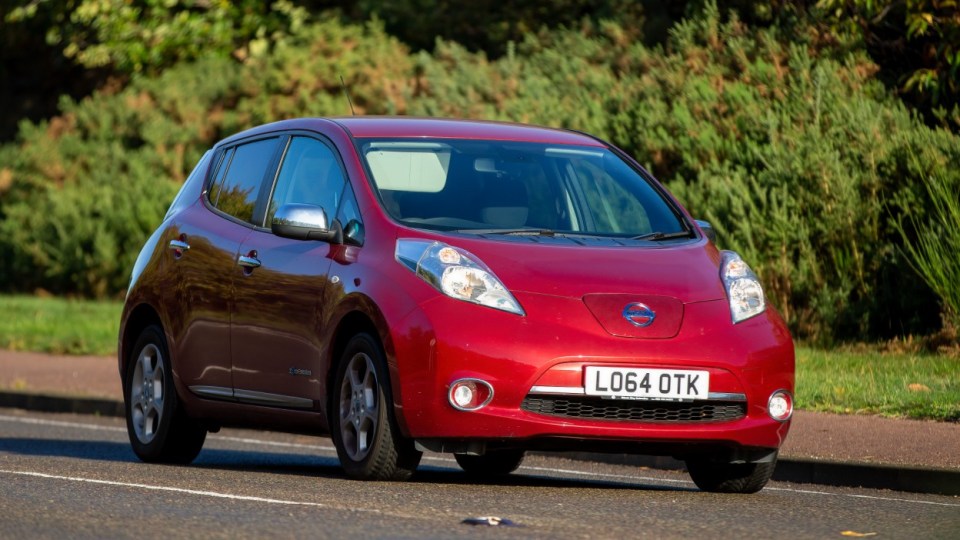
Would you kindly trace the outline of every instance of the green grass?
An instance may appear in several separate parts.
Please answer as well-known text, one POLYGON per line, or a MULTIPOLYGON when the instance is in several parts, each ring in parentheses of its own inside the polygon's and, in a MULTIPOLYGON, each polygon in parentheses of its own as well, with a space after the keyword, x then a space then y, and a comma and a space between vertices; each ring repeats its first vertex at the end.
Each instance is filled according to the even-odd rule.
MULTIPOLYGON (((801 346, 797 348, 797 407, 801 409, 850 414, 867 414, 953 421, 960 421, 960 356, 913 353, 864 352, 843 350, 825 351, 801 346)), ((0 348, 66 354, 110 355, 115 353, 121 303, 117 301, 70 300, 21 296, 0 296, 0 348)))
POLYGON ((900 353, 825 351, 798 347, 796 377, 797 407, 801 409, 850 414, 866 414, 952 421, 960 421, 960 357, 919 353, 900 353))
POLYGON ((122 303, 118 301, 69 300, 60 298, 44 298, 25 296, 0 296, 0 348, 16 350, 78 355, 110 355, 116 352, 118 329, 122 303))

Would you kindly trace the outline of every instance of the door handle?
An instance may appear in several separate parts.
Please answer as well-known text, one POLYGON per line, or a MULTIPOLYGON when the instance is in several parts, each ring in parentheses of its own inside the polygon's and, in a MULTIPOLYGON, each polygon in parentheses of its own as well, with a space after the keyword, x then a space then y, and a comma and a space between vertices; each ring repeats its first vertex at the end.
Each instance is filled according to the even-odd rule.
POLYGON ((178 239, 174 239, 169 242, 169 248, 175 250, 186 251, 190 249, 190 245, 186 242, 178 239))
POLYGON ((242 255, 238 257, 237 264, 247 269, 253 269, 257 268, 261 266, 261 261, 257 257, 256 251, 252 251, 246 255, 242 255))
POLYGON ((187 242, 187 238, 185 234, 181 234, 178 238, 170 241, 167 247, 172 250, 175 259, 180 259, 184 254, 184 253, 190 249, 189 243, 187 242))

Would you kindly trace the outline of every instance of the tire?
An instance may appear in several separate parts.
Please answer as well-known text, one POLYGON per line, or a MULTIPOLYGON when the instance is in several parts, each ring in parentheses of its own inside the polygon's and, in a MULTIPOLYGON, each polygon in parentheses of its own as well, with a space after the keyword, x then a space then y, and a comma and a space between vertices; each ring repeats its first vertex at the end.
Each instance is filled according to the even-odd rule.
POLYGON ((472 476, 502 476, 514 472, 521 464, 524 458, 524 450, 501 450, 497 451, 491 451, 481 455, 455 454, 455 459, 464 472, 472 476))
POLYGON ((748 494, 760 491, 767 483, 771 477, 775 468, 777 456, 775 454, 771 462, 759 463, 720 463, 703 460, 687 460, 686 464, 690 475, 695 484, 702 490, 707 492, 748 494))
POLYGON ((125 412, 128 434, 134 453, 144 462, 188 464, 193 461, 202 448, 206 435, 206 428, 187 416, 180 405, 173 381, 172 368, 164 334, 158 326, 149 326, 142 331, 131 350, 126 366, 124 385, 125 412))
POLYGON ((341 464, 348 477, 361 480, 406 480, 414 473, 422 456, 415 448, 412 440, 402 437, 394 416, 388 371, 378 340, 362 332, 350 339, 339 361, 333 386, 333 400, 330 408, 332 437, 341 464))

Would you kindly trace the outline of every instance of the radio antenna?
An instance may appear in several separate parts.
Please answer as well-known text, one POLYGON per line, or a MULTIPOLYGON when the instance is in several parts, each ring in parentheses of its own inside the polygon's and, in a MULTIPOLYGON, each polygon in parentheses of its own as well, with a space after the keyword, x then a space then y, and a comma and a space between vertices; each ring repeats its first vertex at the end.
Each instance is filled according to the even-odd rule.
POLYGON ((342 75, 340 75, 340 79, 342 87, 350 108, 352 116, 356 115, 347 87, 345 83, 342 75))

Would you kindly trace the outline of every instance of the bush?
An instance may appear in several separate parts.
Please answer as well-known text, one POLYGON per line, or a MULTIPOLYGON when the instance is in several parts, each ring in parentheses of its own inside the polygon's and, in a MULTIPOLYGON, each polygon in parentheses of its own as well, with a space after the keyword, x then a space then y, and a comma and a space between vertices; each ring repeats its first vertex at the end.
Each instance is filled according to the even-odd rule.
POLYGON ((44 123, 22 123, 17 142, 0 148, 0 254, 6 262, 0 269, 0 289, 30 292, 40 288, 56 293, 98 297, 115 296, 125 289, 130 270, 141 245, 159 222, 176 191, 206 149, 221 138, 251 126, 291 116, 343 114, 349 111, 338 77, 345 73, 360 111, 387 112, 387 104, 398 104, 389 81, 405 79, 391 75, 391 69, 406 73, 406 50, 376 27, 342 26, 330 20, 301 28, 276 46, 276 54, 241 64, 228 58, 210 56, 166 70, 160 76, 139 78, 118 94, 101 92, 79 102, 66 99, 61 104, 62 115, 44 123))
POLYGON ((934 290, 942 300, 945 321, 953 333, 960 332, 960 279, 960 200, 957 195, 960 190, 960 184, 951 184, 943 175, 937 175, 926 179, 925 185, 928 198, 928 207, 926 221, 921 223, 915 215, 909 215, 910 228, 898 224, 905 248, 912 266, 930 288, 934 290))

